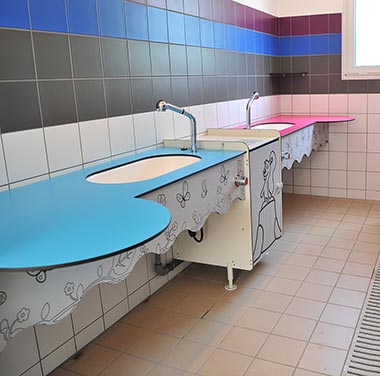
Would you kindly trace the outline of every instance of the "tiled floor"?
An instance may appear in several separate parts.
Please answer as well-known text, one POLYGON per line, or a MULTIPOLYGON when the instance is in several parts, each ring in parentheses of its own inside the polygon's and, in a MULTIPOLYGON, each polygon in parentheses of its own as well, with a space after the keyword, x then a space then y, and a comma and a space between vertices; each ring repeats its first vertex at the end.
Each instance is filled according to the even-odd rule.
POLYGON ((85 348, 81 356, 68 361, 52 374, 56 376, 122 376, 126 375, 173 376, 199 375, 210 376, 297 376, 340 375, 345 361, 380 248, 380 202, 375 202, 287 195, 284 199, 284 221, 285 235, 262 260, 252 272, 240 272, 237 279, 238 289, 233 292, 224 291, 226 269, 194 264, 153 296, 85 348))

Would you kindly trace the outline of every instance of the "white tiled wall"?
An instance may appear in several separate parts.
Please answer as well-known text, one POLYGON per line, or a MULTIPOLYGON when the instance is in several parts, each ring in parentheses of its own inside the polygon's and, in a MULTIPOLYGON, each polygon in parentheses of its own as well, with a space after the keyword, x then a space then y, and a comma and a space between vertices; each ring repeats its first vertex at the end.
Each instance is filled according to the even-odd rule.
POLYGON ((296 164, 292 170, 283 170, 283 177, 286 192, 306 192, 310 187, 310 194, 328 196, 367 199, 380 199, 380 94, 335 94, 331 95, 287 95, 281 97, 281 112, 297 114, 303 113, 300 108, 310 102, 310 114, 348 115, 355 117, 356 121, 345 123, 330 124, 329 131, 329 144, 324 149, 317 152, 313 152, 310 158, 305 158, 301 164, 296 164), (309 170, 311 178, 308 185, 307 172, 309 170), (310 161, 309 165, 305 159, 310 161))

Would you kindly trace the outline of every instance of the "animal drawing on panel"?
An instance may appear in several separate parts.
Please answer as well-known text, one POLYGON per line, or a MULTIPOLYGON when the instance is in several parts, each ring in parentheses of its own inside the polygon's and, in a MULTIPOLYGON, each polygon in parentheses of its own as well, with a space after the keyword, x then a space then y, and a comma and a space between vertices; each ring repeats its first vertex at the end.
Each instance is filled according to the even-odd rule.
POLYGON ((271 151, 268 158, 264 160, 263 173, 263 183, 260 195, 262 201, 258 216, 258 225, 256 231, 254 251, 253 250, 254 261, 256 261, 275 241, 281 237, 281 229, 277 214, 277 206, 275 195, 275 173, 277 165, 277 156, 275 152, 271 151))

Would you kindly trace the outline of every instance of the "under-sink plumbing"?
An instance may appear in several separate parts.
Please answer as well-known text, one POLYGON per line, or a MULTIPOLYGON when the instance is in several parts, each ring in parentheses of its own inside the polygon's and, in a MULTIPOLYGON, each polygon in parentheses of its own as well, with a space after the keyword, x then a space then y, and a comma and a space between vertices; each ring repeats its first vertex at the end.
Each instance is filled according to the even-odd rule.
POLYGON ((250 98, 247 103, 246 108, 246 129, 250 129, 251 127, 251 107, 254 101, 258 99, 259 99, 259 93, 257 92, 253 92, 250 98))
POLYGON ((170 110, 177 113, 181 114, 189 118, 191 125, 191 151, 194 153, 198 152, 197 151, 196 135, 197 133, 196 124, 196 120, 194 116, 190 113, 183 109, 172 104, 168 103, 163 100, 159 100, 156 105, 156 111, 161 112, 165 112, 166 110, 170 110))

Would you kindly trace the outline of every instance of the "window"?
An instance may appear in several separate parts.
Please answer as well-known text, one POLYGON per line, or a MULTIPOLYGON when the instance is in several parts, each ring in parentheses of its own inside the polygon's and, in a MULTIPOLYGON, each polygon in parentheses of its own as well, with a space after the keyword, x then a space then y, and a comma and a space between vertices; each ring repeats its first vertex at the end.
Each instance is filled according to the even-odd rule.
POLYGON ((380 0, 345 0, 343 12, 343 35, 342 58, 342 79, 380 79, 380 51, 378 38, 380 35, 379 28, 380 0))

